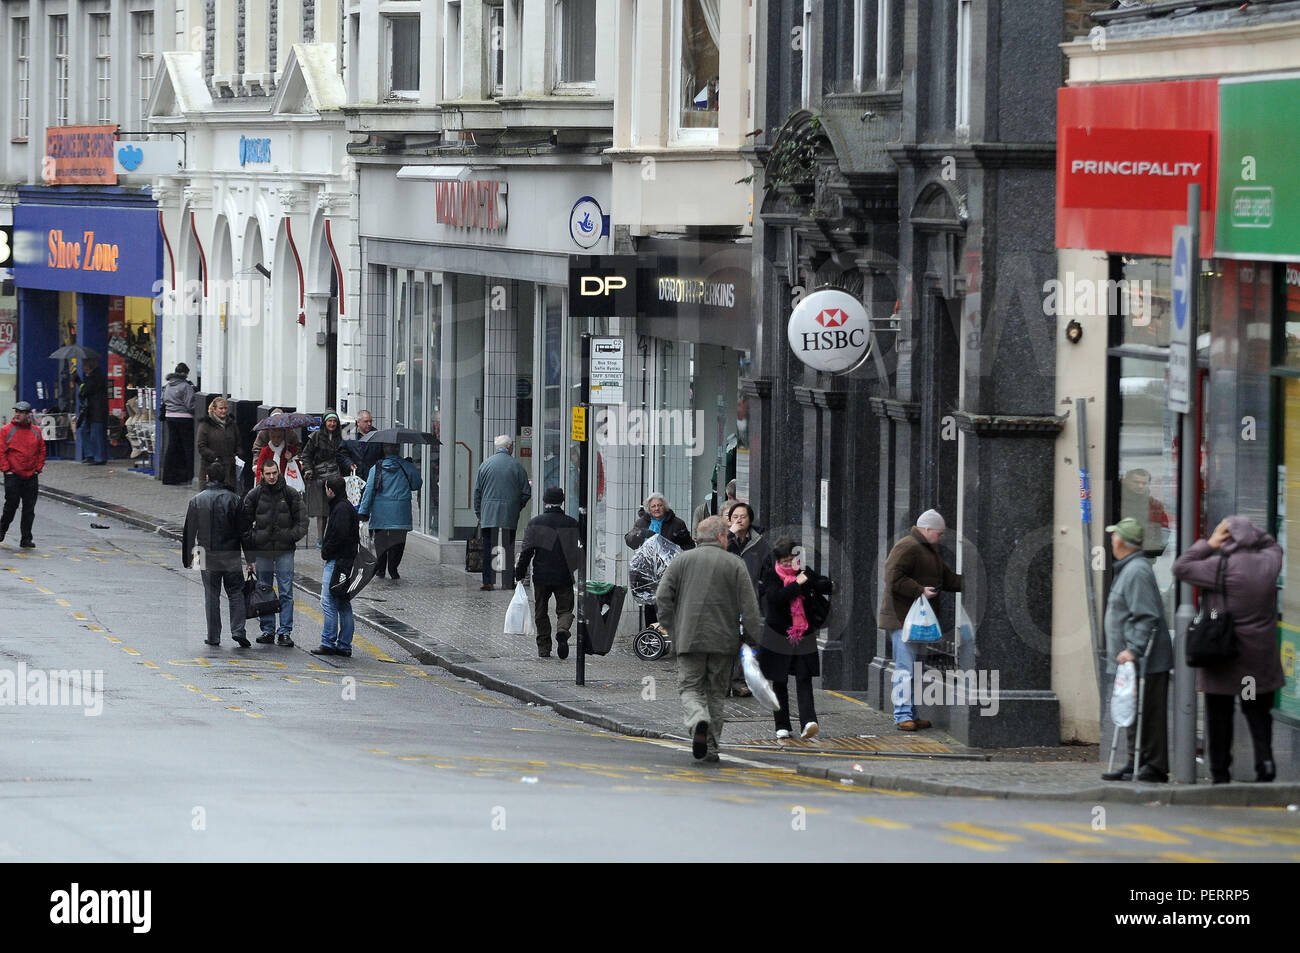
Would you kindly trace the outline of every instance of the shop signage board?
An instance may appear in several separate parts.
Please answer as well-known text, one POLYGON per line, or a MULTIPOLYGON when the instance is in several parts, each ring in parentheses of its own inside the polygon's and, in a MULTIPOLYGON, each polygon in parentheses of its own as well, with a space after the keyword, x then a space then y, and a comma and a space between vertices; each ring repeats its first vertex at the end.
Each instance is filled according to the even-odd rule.
POLYGON ((1066 127, 1064 131, 1064 185, 1063 206, 1068 207, 1135 209, 1177 209, 1186 207, 1187 185, 1201 183, 1203 208, 1209 209, 1211 154, 1211 135, 1203 130, 1066 127))
POLYGON ((1168 369, 1167 408, 1174 412, 1184 414, 1190 412, 1191 381, 1195 339, 1195 316, 1192 312, 1193 281, 1196 269, 1196 261, 1192 255, 1192 229, 1188 226, 1176 226, 1173 230, 1171 280, 1171 300, 1173 321, 1168 369))
POLYGON ((18 287, 112 295, 151 297, 161 272, 161 241, 156 208, 132 208, 37 205, 21 203, 14 207, 14 276, 18 287))
POLYGON ((624 340, 619 337, 593 337, 591 341, 591 350, 589 364, 590 397, 588 403, 607 405, 624 403, 624 340))
POLYGON ((177 139, 169 138, 157 141, 119 141, 114 151, 114 166, 117 176, 150 176, 160 174, 176 174, 182 167, 181 142, 177 139))
POLYGON ((871 337, 868 310, 856 297, 838 289, 824 289, 807 294, 795 305, 787 326, 788 341, 797 358, 806 365, 820 371, 842 373, 853 369, 869 354, 871 337))
POLYGON ((1220 83, 1220 129, 1218 163, 1218 205, 1215 235, 1216 256, 1261 260, 1300 259, 1300 170, 1294 158, 1300 151, 1300 128, 1296 121, 1296 103, 1300 101, 1300 75, 1248 82, 1225 80, 1220 83))
POLYGON ((114 163, 117 129, 117 125, 50 127, 46 129, 46 161, 42 176, 48 185, 85 184, 92 185, 117 185, 117 177, 114 163))
POLYGON ((7 268, 12 267, 13 261, 13 226, 5 225, 0 227, 0 268, 7 268))

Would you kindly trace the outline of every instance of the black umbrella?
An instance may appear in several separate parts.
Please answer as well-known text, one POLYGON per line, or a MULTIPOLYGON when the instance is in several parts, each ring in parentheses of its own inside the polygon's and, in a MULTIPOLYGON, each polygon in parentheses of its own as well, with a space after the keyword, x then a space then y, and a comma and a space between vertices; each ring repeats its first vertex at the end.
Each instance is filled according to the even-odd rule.
POLYGON ((73 359, 84 360, 88 359, 99 360, 101 355, 96 351, 88 347, 80 345, 70 345, 61 347, 49 355, 50 359, 64 360, 73 359))
POLYGON ((319 417, 303 413, 293 412, 276 414, 263 419, 253 426, 253 431, 260 431, 270 429, 294 429, 315 426, 321 422, 319 417))
POLYGON ((406 428, 390 428, 388 429, 374 431, 370 442, 398 444, 428 444, 436 446, 442 444, 435 434, 427 432, 422 432, 406 428))

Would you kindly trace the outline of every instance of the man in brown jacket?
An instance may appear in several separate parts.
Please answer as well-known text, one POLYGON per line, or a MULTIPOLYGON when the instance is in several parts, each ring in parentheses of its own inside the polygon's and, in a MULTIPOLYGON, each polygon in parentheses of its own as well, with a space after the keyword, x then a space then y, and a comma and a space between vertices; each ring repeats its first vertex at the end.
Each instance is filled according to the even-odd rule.
POLYGON ((940 591, 962 591, 962 577, 949 569, 936 548, 946 531, 945 520, 935 509, 922 513, 908 535, 895 544, 887 558, 882 598, 878 622, 879 626, 889 631, 893 650, 892 700, 896 727, 903 731, 914 731, 931 727, 931 722, 916 717, 913 702, 913 670, 915 662, 911 644, 903 640, 903 623, 915 600, 923 594, 932 601, 940 591))

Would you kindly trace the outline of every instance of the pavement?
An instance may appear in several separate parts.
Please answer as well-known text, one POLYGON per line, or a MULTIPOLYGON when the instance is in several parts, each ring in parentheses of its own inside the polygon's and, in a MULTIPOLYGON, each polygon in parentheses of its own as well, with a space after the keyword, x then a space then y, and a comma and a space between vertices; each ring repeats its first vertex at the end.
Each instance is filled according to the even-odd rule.
MULTIPOLYGON (((1069 745, 1053 748, 984 750, 965 747, 937 728, 909 735, 896 731, 890 714, 873 709, 856 693, 823 690, 818 679, 816 696, 820 733, 812 742, 776 742, 770 713, 752 698, 728 698, 722 750, 778 763, 808 777, 879 789, 949 796, 1123 803, 1282 807, 1300 804, 1300 785, 1239 783, 1212 785, 1102 784, 1097 745, 1069 745)), ((388 637, 423 664, 437 666, 489 689, 588 724, 630 736, 686 741, 672 658, 643 662, 623 639, 605 656, 587 656, 585 685, 575 685, 574 660, 538 659, 533 639, 502 634, 510 591, 480 592, 479 577, 419 556, 408 548, 399 580, 374 580, 354 602, 356 619, 388 637)), ((74 507, 89 524, 114 519, 179 542, 186 507, 194 489, 167 485, 129 469, 127 460, 96 468, 70 461, 50 460, 41 477, 42 496, 74 507)), ((298 553, 295 585, 318 598, 321 570, 313 526, 298 553)), ((34 534, 40 543, 40 508, 34 534)))

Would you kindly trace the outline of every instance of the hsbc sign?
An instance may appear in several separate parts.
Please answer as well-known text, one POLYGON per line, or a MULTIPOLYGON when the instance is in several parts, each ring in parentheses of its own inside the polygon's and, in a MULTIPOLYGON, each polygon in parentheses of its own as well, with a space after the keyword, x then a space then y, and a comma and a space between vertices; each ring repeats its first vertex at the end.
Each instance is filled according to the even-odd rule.
POLYGON ((870 348, 870 323, 868 311, 854 296, 838 289, 824 289, 807 295, 798 302, 791 315, 787 330, 789 343, 796 356, 805 364, 817 370, 832 373, 843 373, 853 369, 868 355, 870 348))

